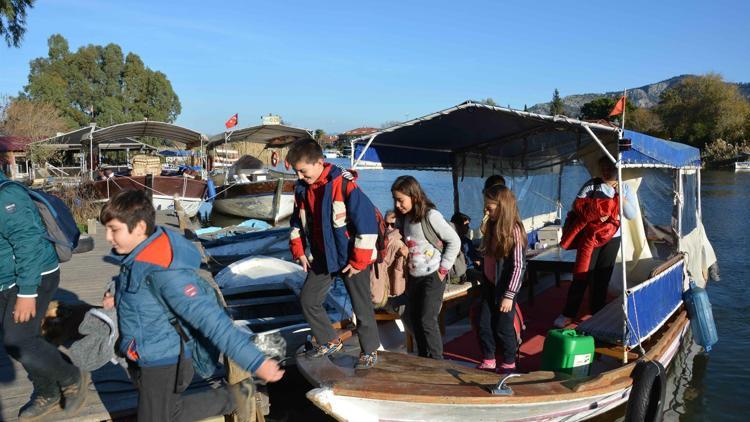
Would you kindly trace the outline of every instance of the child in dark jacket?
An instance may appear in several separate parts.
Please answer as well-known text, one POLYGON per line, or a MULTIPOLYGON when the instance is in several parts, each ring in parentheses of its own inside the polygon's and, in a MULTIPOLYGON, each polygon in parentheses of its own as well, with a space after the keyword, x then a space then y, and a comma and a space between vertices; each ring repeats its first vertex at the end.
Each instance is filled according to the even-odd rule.
POLYGON ((330 356, 344 346, 332 328, 328 315, 323 306, 324 299, 335 277, 340 275, 351 298, 353 310, 357 317, 357 327, 361 353, 355 368, 366 369, 373 367, 377 361, 377 353, 380 343, 371 297, 370 284, 370 266, 377 256, 378 223, 374 205, 355 183, 356 173, 343 170, 325 161, 321 147, 312 139, 296 141, 287 152, 286 160, 294 169, 299 179, 295 189, 295 203, 291 221, 290 248, 293 256, 308 274, 300 295, 303 313, 318 344, 309 354, 313 357, 330 356), (306 252, 308 246, 313 260, 308 260, 306 252))
POLYGON ((200 254, 192 244, 178 233, 155 226, 155 211, 145 191, 125 190, 112 197, 101 211, 100 219, 106 228, 106 237, 113 247, 113 257, 121 263, 120 275, 115 279, 115 295, 106 294, 102 305, 107 309, 116 305, 120 332, 118 347, 119 353, 127 358, 131 376, 139 393, 137 415, 138 421, 197 420, 230 413, 236 410, 242 419, 248 387, 240 384, 186 395, 182 395, 194 374, 191 347, 195 339, 186 333, 198 333, 245 370, 253 372, 257 377, 270 382, 280 379, 283 374, 276 361, 267 358, 253 345, 248 334, 238 329, 219 303, 214 289, 197 274, 200 263, 200 254))
POLYGON ((486 223, 483 227, 483 236, 481 248, 484 257, 483 267, 485 280, 482 284, 482 302, 480 310, 479 327, 480 347, 484 358, 478 368, 483 369, 495 369, 507 373, 515 371, 515 364, 518 342, 514 326, 516 296, 521 286, 525 269, 525 257, 527 246, 527 237, 519 213, 515 197, 510 189, 502 185, 496 185, 487 189, 484 193, 486 223), (503 348, 503 363, 497 368, 495 356, 498 339, 503 348))

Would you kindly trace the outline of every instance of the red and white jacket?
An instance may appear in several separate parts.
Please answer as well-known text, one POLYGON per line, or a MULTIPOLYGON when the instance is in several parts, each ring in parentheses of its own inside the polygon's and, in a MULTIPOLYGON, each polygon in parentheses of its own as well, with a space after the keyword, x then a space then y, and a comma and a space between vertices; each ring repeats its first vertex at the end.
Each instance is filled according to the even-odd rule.
POLYGON ((311 185, 298 180, 295 190, 295 205, 290 221, 291 230, 290 239, 290 247, 292 255, 296 259, 303 255, 308 245, 313 258, 313 268, 317 271, 333 273, 342 270, 347 264, 361 271, 376 260, 377 254, 376 246, 378 234, 378 225, 374 205, 355 183, 357 176, 356 172, 345 170, 326 162, 325 167, 318 180, 311 185), (345 195, 342 188, 344 177, 347 181, 345 195))

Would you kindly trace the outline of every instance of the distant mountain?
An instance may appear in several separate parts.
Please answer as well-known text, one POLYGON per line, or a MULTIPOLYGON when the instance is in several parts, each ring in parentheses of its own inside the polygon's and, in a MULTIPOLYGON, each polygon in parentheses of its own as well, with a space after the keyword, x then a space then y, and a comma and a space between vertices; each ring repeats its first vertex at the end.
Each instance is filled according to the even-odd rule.
MULTIPOLYGON (((651 108, 657 105, 663 92, 668 89, 679 83, 684 79, 692 75, 681 75, 666 80, 636 88, 627 89, 628 99, 638 107, 647 108, 651 108)), ((618 98, 622 95, 622 91, 612 91, 614 92, 579 94, 563 97, 565 115, 573 117, 578 117, 581 107, 586 103, 600 97, 605 97, 618 98)), ((529 108, 529 111, 544 114, 549 114, 550 102, 537 104, 529 108)), ((742 95, 750 100, 750 83, 731 83, 737 85, 742 95)))

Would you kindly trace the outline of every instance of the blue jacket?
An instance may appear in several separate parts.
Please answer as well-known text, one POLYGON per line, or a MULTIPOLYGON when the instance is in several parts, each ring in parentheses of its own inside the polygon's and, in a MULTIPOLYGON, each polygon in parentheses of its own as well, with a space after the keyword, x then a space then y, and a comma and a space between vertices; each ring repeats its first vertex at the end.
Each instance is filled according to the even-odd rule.
POLYGON ((374 205, 355 183, 356 172, 344 170, 336 166, 326 163, 326 168, 314 185, 325 184, 322 197, 315 197, 314 192, 305 182, 298 181, 295 188, 295 205, 290 221, 290 249, 295 259, 304 254, 306 246, 310 244, 314 226, 320 227, 322 233, 325 257, 315 256, 312 264, 316 271, 337 272, 349 264, 362 271, 377 258, 378 223, 374 205), (342 190, 343 178, 347 179, 345 196, 342 190), (316 205, 322 201, 319 215, 315 215, 316 205), (321 268, 321 262, 325 262, 325 268, 321 268))
MULTIPOLYGON (((189 326, 200 332, 222 352, 231 358, 245 370, 255 371, 265 359, 264 354, 257 349, 251 341, 248 334, 238 329, 219 303, 213 288, 196 273, 201 263, 199 251, 187 240, 176 232, 157 227, 154 233, 125 257, 113 254, 115 258, 121 260, 121 270, 116 279, 116 291, 115 295, 120 335, 118 348, 121 354, 143 366, 161 366, 175 364, 179 358, 180 338, 152 291, 158 292, 166 304, 181 323, 185 332, 189 326), (149 288, 148 283, 153 283, 153 289, 149 288)), ((189 354, 190 347, 186 345, 184 353, 189 354)))

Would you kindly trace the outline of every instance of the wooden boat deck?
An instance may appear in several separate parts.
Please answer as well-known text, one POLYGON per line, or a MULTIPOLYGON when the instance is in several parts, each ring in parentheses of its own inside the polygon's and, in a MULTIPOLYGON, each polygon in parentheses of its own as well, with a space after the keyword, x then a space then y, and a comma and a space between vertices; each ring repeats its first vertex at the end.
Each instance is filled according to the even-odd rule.
MULTIPOLYGON (((359 352, 355 336, 347 342, 344 352, 331 359, 319 359, 298 356, 298 368, 313 385, 330 387, 335 395, 399 402, 454 404, 480 404, 553 402, 603 394, 626 388, 633 382, 629 375, 635 366, 634 362, 598 375, 580 378, 573 378, 564 374, 542 371, 535 371, 507 381, 515 393, 511 396, 493 396, 489 391, 500 379, 499 375, 471 368, 449 360, 438 361, 415 356, 388 352, 380 352, 378 366, 368 370, 355 370, 353 367, 359 352)), ((653 340, 646 358, 659 360, 669 353, 669 348, 685 329, 687 322, 685 311, 679 311, 671 319, 663 333, 653 340)))
MULTIPOLYGON (((106 241, 103 227, 99 224, 96 234, 92 236, 95 240, 95 250, 82 254, 74 255, 72 260, 61 265, 61 282, 55 298, 67 302, 83 301, 92 304, 100 304, 102 296, 111 277, 117 274, 118 267, 103 260, 111 249, 106 241)), ((91 421, 131 419, 136 405, 136 393, 124 370, 118 366, 109 364, 93 373, 86 404, 78 416, 72 417, 60 414, 49 415, 46 420, 63 421, 91 421)), ((28 401, 33 389, 25 371, 19 364, 8 356, 0 343, 0 421, 15 421, 20 407, 28 401)), ((175 228, 177 224, 176 217, 165 214, 157 213, 157 223, 175 228)))

